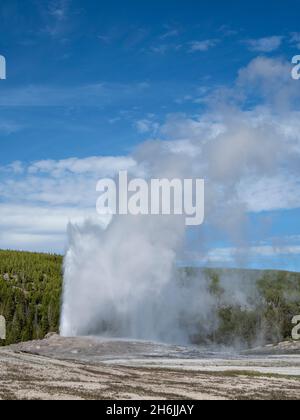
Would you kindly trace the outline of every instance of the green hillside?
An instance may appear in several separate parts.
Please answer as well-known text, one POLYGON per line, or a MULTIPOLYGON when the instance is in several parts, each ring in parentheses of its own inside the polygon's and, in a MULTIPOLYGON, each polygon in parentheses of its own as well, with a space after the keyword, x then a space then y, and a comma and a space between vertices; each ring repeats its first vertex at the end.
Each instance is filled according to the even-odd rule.
MULTIPOLYGON (((254 346, 257 342, 274 343, 290 338, 292 327, 291 320, 296 315, 300 315, 300 274, 274 271, 224 270, 209 270, 184 268, 180 270, 182 276, 180 285, 184 288, 195 288, 194 298, 198 299, 199 292, 199 308, 201 303, 201 291, 204 287, 213 301, 213 313, 210 321, 212 325, 208 333, 207 327, 207 321, 201 318, 199 309, 199 318, 190 320, 182 319, 182 324, 189 328, 191 323, 193 327, 192 341, 196 344, 210 343, 230 345, 239 343, 243 346, 254 346)), ((55 255, 8 251, 0 251, 0 315, 6 316, 7 324, 7 341, 0 341, 0 345, 5 345, 23 341, 42 338, 49 332, 57 332, 59 328, 62 282, 62 269, 63 257, 55 255)))
POLYGON ((17 342, 43 338, 50 331, 58 331, 60 311, 60 301, 62 282, 62 257, 55 255, 8 251, 0 251, 0 315, 5 316, 7 323, 7 341, 0 341, 0 345, 5 345, 17 342))
POLYGON ((292 320, 295 316, 300 315, 300 274, 281 271, 235 270, 208 270, 185 268, 184 273, 184 279, 188 278, 193 284, 195 280, 205 282, 211 296, 215 297, 214 315, 213 313, 214 323, 213 333, 207 334, 200 322, 193 340, 196 345, 205 342, 212 342, 216 344, 252 347, 258 344, 277 343, 281 341, 291 339, 291 332, 293 327, 292 320))

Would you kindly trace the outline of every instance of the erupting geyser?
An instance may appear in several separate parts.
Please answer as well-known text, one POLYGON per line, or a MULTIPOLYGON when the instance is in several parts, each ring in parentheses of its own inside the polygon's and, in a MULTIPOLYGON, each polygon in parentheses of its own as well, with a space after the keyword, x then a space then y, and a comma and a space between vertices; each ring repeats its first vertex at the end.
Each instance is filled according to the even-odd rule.
POLYGON ((95 221, 87 221, 83 226, 69 226, 70 246, 65 260, 64 295, 61 328, 61 334, 65 336, 95 335, 141 339, 149 339, 167 341, 185 340, 184 333, 180 330, 178 315, 179 295, 174 278, 176 274, 176 252, 181 245, 184 234, 184 221, 175 217, 115 217, 107 227, 95 221))
MULTIPOLYGON (((176 263, 185 239, 185 228, 184 217, 174 216, 116 216, 106 225, 92 219, 80 225, 69 225, 69 247, 65 260, 64 289, 61 328, 61 335, 68 336, 93 335, 178 342, 187 342, 199 328, 214 331, 216 303, 201 283, 182 287, 183 282, 178 281, 176 263)), ((145 175, 147 179, 156 178, 205 179, 205 204, 206 222, 214 232, 220 231, 231 240, 238 251, 242 245, 245 252, 247 245, 244 235, 248 209, 261 211, 269 208, 269 199, 266 188, 280 171, 285 175, 285 169, 289 164, 296 172, 299 166, 294 164, 292 151, 293 138, 288 137, 286 143, 282 143, 283 127, 277 124, 269 125, 269 118, 260 118, 241 111, 234 113, 226 108, 220 117, 208 114, 203 121, 197 121, 197 133, 189 140, 182 138, 172 142, 148 142, 138 148, 133 156, 136 166, 131 168, 133 173, 145 175), (253 191, 260 191, 263 185, 258 208, 253 191)), ((236 283, 228 295, 231 300, 235 295, 244 306, 244 291, 238 293, 236 283)), ((202 243, 205 252, 205 237, 201 230, 197 244, 202 243)), ((195 254, 201 257, 201 251, 198 247, 195 254)))

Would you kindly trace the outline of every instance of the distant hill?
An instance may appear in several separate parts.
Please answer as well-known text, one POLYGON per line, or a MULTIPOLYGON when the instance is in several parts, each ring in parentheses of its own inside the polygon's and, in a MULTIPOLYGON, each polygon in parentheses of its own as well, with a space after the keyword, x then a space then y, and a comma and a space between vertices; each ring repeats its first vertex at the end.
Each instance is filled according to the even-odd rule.
MULTIPOLYGON (((275 343, 290 338, 291 330, 291 320, 296 315, 300 315, 300 274, 294 273, 274 271, 231 270, 180 268, 182 287, 188 287, 203 284, 214 304, 214 312, 215 324, 213 332, 203 329, 200 316, 195 333, 191 339, 196 344, 210 343, 230 345, 240 343, 244 346, 252 346, 257 343, 275 343)), ((7 341, 0 341, 0 345, 6 345, 34 339, 42 339, 48 332, 58 332, 60 315, 62 283, 62 256, 26 252, 0 251, 0 315, 6 316, 7 324, 7 341)), ((193 297, 197 305, 198 295, 200 304, 200 296, 195 293, 193 297)))

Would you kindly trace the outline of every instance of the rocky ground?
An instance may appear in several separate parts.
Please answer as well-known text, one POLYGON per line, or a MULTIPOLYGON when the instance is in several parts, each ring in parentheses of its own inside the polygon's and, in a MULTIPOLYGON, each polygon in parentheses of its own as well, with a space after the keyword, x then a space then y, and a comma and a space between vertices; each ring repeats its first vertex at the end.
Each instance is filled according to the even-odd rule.
POLYGON ((112 400, 127 399, 260 399, 300 399, 300 344, 284 343, 278 346, 254 350, 253 354, 241 355, 232 352, 218 353, 188 347, 170 346, 153 343, 87 338, 68 339, 52 336, 45 340, 27 343, 0 349, 0 399, 108 399, 112 400))

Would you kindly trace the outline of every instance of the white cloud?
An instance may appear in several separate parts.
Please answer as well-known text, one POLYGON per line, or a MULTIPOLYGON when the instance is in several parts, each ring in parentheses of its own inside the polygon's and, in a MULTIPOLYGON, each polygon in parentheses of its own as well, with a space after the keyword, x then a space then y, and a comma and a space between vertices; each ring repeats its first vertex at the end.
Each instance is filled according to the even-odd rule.
POLYGON ((239 34, 239 30, 233 29, 229 26, 227 25, 223 25, 219 28, 219 32, 221 32, 223 36, 230 37, 235 36, 239 34))
POLYGON ((4 87, 1 89, 0 106, 73 106, 97 106, 101 107, 116 102, 120 104, 123 99, 127 99, 133 97, 138 94, 144 92, 149 88, 149 84, 145 83, 139 83, 130 85, 114 83, 103 83, 99 82, 94 84, 73 86, 69 87, 61 86, 37 85, 31 85, 14 88, 4 87))
POLYGON ((167 117, 166 122, 160 127, 160 134, 165 138, 175 140, 187 140, 202 141, 214 138, 226 130, 226 128, 216 114, 203 115, 192 118, 184 114, 172 114, 167 117))
POLYGON ((158 54, 164 55, 165 54, 169 51, 173 52, 177 52, 181 50, 182 46, 181 44, 161 44, 159 45, 155 45, 150 48, 151 52, 158 54))
POLYGON ((277 108, 279 112, 287 111, 291 112, 295 109, 299 109, 300 90, 296 88, 295 82, 291 76, 291 63, 281 58, 271 58, 260 56, 251 61, 247 66, 239 71, 238 76, 237 83, 233 91, 236 95, 242 93, 244 101, 252 97, 256 102, 261 101, 273 111, 277 108))
POLYGON ((48 11, 49 15, 55 18, 56 20, 61 21, 65 19, 67 14, 67 10, 69 5, 69 0, 55 0, 57 1, 52 1, 49 3, 49 7, 48 11))
POLYGON ((264 57, 258 57, 253 60, 244 68, 239 71, 239 75, 238 82, 248 83, 252 83, 258 80, 268 81, 271 83, 283 81, 287 81, 290 77, 290 64, 283 60, 264 57))
POLYGON ((96 183, 100 178, 113 177, 121 170, 135 171, 136 163, 132 157, 93 157, 82 159, 75 158, 57 161, 51 160, 40 161, 27 165, 18 161, 0 168, 1 181, 0 186, 0 195, 2 202, 0 206, 0 247, 35 250, 63 252, 65 244, 65 235, 67 226, 70 221, 78 223, 87 218, 97 218, 96 207, 97 194, 96 189, 96 183))
POLYGON ((151 46, 150 49, 153 53, 164 55, 168 52, 177 52, 183 50, 184 47, 188 53, 205 52, 217 46, 220 41, 217 39, 207 39, 205 40, 189 42, 188 44, 180 43, 166 43, 166 42, 156 45, 151 46))
POLYGON ((177 29, 170 29, 159 37, 161 38, 159 39, 164 40, 170 38, 176 37, 179 36, 179 30, 177 29))
POLYGON ((204 257, 199 254, 191 254, 190 258, 203 264, 225 264, 236 263, 237 260, 243 260, 251 258, 255 260, 265 257, 266 258, 274 258, 278 259, 287 256, 300 256, 300 245, 285 245, 281 246, 263 245, 259 246, 250 246, 245 248, 241 247, 237 248, 233 247, 215 248, 209 251, 204 257))
POLYGON ((112 176, 121 170, 129 170, 135 167, 136 163, 133 158, 129 157, 90 157, 81 159, 75 158, 71 158, 57 161, 53 160, 47 160, 35 162, 29 166, 28 171, 30 174, 45 173, 49 173, 51 176, 58 177, 68 173, 75 174, 95 174, 100 177, 103 176, 112 176))
POLYGON ((246 204, 248 211, 252 212, 256 212, 291 209, 300 208, 300 179, 286 174, 273 177, 256 179, 241 182, 238 189, 239 196, 240 200, 246 204))
POLYGON ((47 2, 47 4, 42 6, 42 16, 44 17, 45 25, 42 31, 47 34, 54 38, 58 38, 64 36, 68 30, 69 26, 69 21, 71 10, 71 0, 51 0, 47 2))
MULTIPOLYGON (((246 211, 256 212, 300 208, 300 112, 273 114, 269 108, 258 107, 249 112, 240 109, 223 108, 218 111, 192 116, 181 114, 170 115, 164 124, 158 128, 157 135, 164 138, 164 142, 150 142, 137 151, 134 156, 73 158, 56 161, 52 160, 41 161, 26 165, 21 162, 14 162, 10 165, 0 168, 1 179, 0 192, 2 203, 0 208, 2 239, 2 245, 6 242, 12 247, 13 239, 19 236, 21 243, 32 234, 31 248, 36 243, 42 243, 42 237, 52 235, 53 242, 59 243, 64 234, 69 218, 85 216, 87 209, 94 215, 97 196, 95 189, 97 181, 102 177, 113 176, 123 168, 138 176, 149 166, 156 177, 190 175, 205 178, 207 186, 207 220, 219 221, 223 228, 227 225, 230 231, 235 232, 237 222, 246 211)), ((139 127, 145 130, 149 128, 148 123, 143 121, 139 127)))
MULTIPOLYGON (((0 166, 0 175, 7 174, 11 176, 12 175, 19 174, 23 173, 24 169, 24 166, 22 162, 20 161, 16 161, 4 166, 0 166)), ((1 187, 1 183, 0 185, 1 187)))
POLYGON ((120 170, 126 170, 133 173, 137 168, 135 160, 130 157, 92 157, 83 159, 74 158, 57 161, 51 160, 39 161, 26 166, 19 162, 15 162, 10 165, 0 168, 3 175, 3 179, 0 185, 0 196, 10 202, 16 202, 21 199, 24 202, 30 202, 47 204, 51 206, 64 205, 84 207, 94 205, 96 199, 95 192, 95 187, 98 180, 105 177, 114 177, 120 170))
POLYGON ((6 120, 0 119, 0 133, 5 135, 9 135, 20 131, 25 127, 15 122, 10 120, 6 120))
POLYGON ((256 212, 300 208, 300 112, 285 113, 281 114, 271 113, 269 108, 258 107, 250 111, 243 111, 236 108, 224 107, 217 113, 213 111, 193 118, 180 114, 171 115, 161 128, 160 133, 167 142, 172 153, 180 152, 184 160, 190 159, 189 169, 194 167, 197 175, 201 174, 207 181, 207 198, 215 189, 226 192, 227 205, 238 206, 244 206, 247 211, 256 212))
POLYGON ((251 51, 258 52, 266 53, 275 51, 280 48, 281 45, 284 38, 285 37, 279 36, 272 36, 270 37, 266 37, 258 39, 251 39, 246 41, 246 43, 251 51))
POLYGON ((63 252, 66 245, 66 234, 68 223, 80 223, 87 219, 98 218, 94 208, 82 208, 59 206, 61 207, 53 207, 29 204, 0 204, 0 248, 39 251, 63 252))
POLYGON ((155 136, 158 131, 159 127, 159 124, 156 122, 152 120, 148 119, 143 119, 135 122, 135 126, 138 132, 142 134, 147 134, 151 133, 155 136))
MULTIPOLYGON (((290 65, 283 60, 259 57, 240 70, 236 84, 229 91, 234 101, 229 106, 226 94, 214 107, 195 115, 171 114, 160 127, 152 114, 135 123, 138 130, 146 135, 155 131, 155 137, 165 141, 149 141, 136 150, 133 156, 107 157, 96 156, 83 159, 73 158, 55 161, 47 160, 26 164, 19 162, 0 168, 1 181, 0 192, 2 203, 0 207, 1 246, 14 243, 18 237, 21 244, 32 237, 31 248, 45 240, 45 248, 51 234, 53 243, 61 241, 68 221, 74 211, 79 218, 88 210, 94 212, 97 197, 95 189, 96 183, 100 177, 112 176, 122 169, 130 170, 135 175, 149 168, 155 177, 170 176, 195 176, 206 178, 207 190, 206 198, 208 223, 230 234, 238 236, 247 211, 257 212, 300 207, 300 113, 295 107, 287 112, 273 106, 273 100, 278 94, 288 102, 294 96, 295 85, 290 78, 290 65), (250 111, 247 101, 253 91, 263 93, 264 106, 252 105, 250 111)), ((295 252, 295 248, 290 248, 291 253, 295 252)))
POLYGON ((199 41, 194 41, 190 43, 190 52, 205 52, 212 48, 216 47, 217 43, 218 45, 219 40, 215 39, 209 39, 205 40, 199 41))

